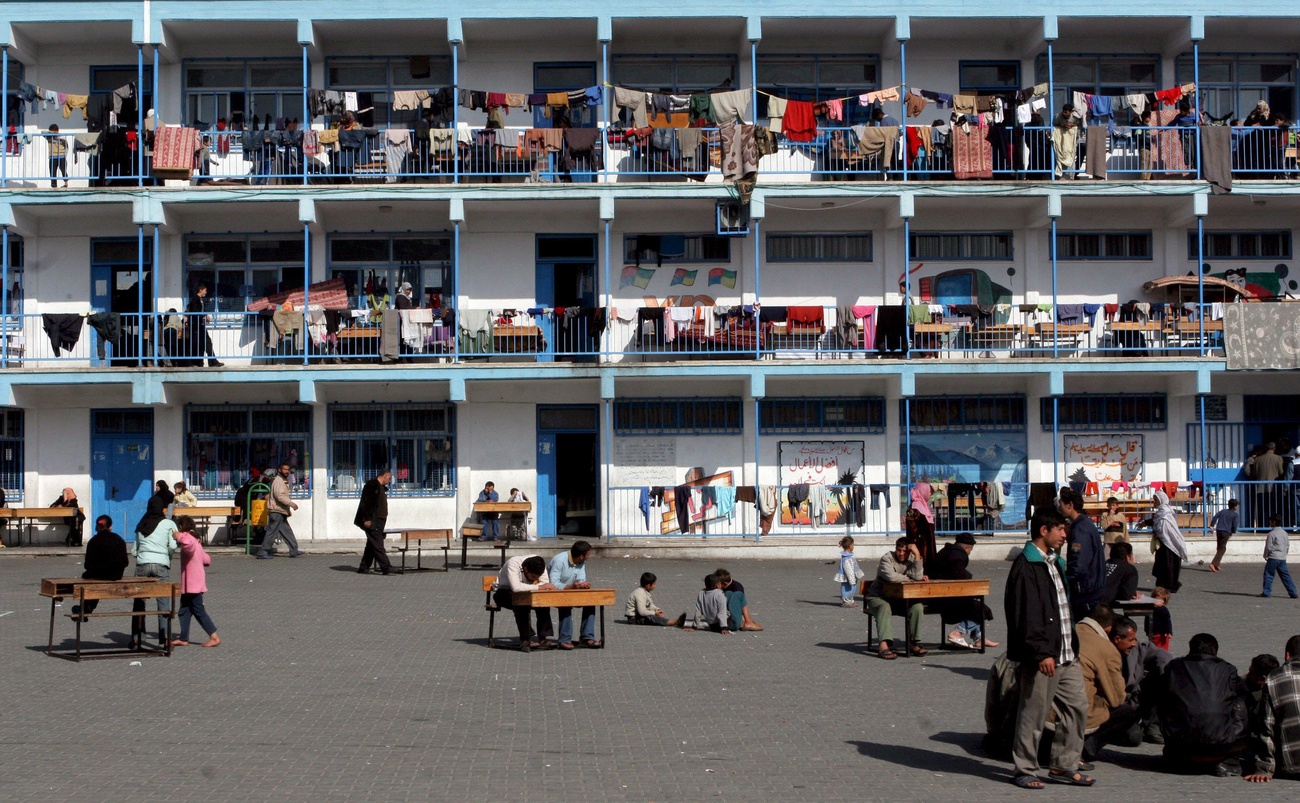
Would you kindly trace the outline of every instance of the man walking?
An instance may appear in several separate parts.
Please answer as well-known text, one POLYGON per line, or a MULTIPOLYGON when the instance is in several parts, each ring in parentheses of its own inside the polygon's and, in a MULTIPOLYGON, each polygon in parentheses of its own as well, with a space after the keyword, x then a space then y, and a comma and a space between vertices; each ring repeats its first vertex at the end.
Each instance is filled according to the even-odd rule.
POLYGON ((1102 603, 1106 585, 1106 569, 1103 539, 1091 517, 1085 514, 1082 494, 1071 488, 1062 488, 1059 495, 1061 512, 1069 523, 1068 546, 1066 558, 1072 616, 1077 622, 1085 618, 1095 605, 1102 603))
POLYGON ((278 473, 269 468, 264 478, 270 477, 270 494, 267 500, 268 521, 265 537, 255 557, 260 560, 273 558, 270 553, 277 538, 283 538, 289 549, 289 557, 294 558, 304 554, 299 548, 294 534, 288 522, 288 518, 299 506, 292 501, 287 481, 292 469, 286 462, 279 465, 278 473))
POLYGON ((1274 515, 1269 522, 1273 529, 1267 535, 1264 551, 1266 564, 1263 577, 1263 587, 1261 597, 1271 596, 1275 574, 1281 577, 1284 586, 1292 600, 1298 597, 1297 588, 1290 574, 1287 564, 1289 552, 1289 534, 1281 527, 1282 517, 1274 515))
POLYGON ((1038 510, 1031 520, 1031 538, 1011 567, 1004 598, 1009 637, 1007 658, 1018 663, 1017 678, 1020 691, 1013 748, 1014 784, 1025 789, 1044 789, 1044 778, 1039 776, 1038 748, 1050 709, 1056 709, 1057 716, 1051 752, 1051 767, 1046 781, 1090 787, 1096 780, 1078 772, 1088 704, 1082 673, 1077 657, 1078 648, 1066 587, 1066 566, 1058 551, 1066 539, 1066 522, 1060 514, 1050 510, 1038 510))
POLYGON ((367 481, 363 489, 353 523, 364 531, 367 540, 357 573, 365 574, 370 572, 372 563, 378 564, 382 575, 389 575, 394 573, 384 545, 384 531, 388 513, 386 489, 392 479, 392 471, 385 467, 380 470, 377 476, 367 481))

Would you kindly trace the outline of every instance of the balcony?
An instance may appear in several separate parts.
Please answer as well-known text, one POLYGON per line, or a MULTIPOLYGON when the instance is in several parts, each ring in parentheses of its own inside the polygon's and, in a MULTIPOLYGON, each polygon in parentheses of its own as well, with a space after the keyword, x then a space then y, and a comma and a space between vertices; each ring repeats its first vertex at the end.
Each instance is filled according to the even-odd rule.
POLYGON ((1223 356, 1222 305, 1182 306, 1131 303, 1123 305, 1065 305, 1001 305, 986 312, 966 306, 865 307, 867 318, 841 321, 836 307, 747 308, 732 307, 540 309, 386 310, 327 310, 257 312, 98 314, 70 312, 0 316, 0 361, 7 368, 82 367, 133 367, 194 368, 214 359, 232 367, 355 364, 402 361, 416 364, 508 362, 672 362, 686 360, 841 360, 924 359, 945 360, 1203 357, 1223 356))

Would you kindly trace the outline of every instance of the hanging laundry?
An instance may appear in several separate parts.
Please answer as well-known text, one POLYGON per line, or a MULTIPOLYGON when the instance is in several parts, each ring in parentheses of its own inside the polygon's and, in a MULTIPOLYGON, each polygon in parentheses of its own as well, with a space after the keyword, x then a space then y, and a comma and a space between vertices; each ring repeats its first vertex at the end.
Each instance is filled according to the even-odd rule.
POLYGON ((954 100, 954 96, 950 94, 921 89, 916 91, 924 98, 936 104, 939 108, 944 109, 951 108, 954 100))
POLYGON ((784 136, 790 141, 799 142, 811 142, 817 138, 818 131, 812 103, 807 101, 790 100, 787 104, 784 117, 782 123, 784 136))
POLYGON ((617 107, 629 110, 632 124, 636 128, 644 128, 649 125, 645 92, 618 87, 614 88, 614 100, 617 107))
POLYGON ((752 92, 748 90, 736 90, 728 92, 712 93, 712 105, 715 122, 721 126, 737 121, 747 125, 751 119, 751 113, 752 92))
POLYGON ((843 103, 841 99, 833 99, 826 102, 827 106, 827 116, 828 120, 841 122, 844 120, 843 103))
POLYGON ((788 101, 783 98, 769 97, 767 102, 768 104, 768 115, 770 127, 773 132, 778 134, 782 133, 783 118, 786 113, 788 101))
POLYGON ((909 90, 907 93, 905 101, 906 105, 906 116, 910 118, 919 117, 924 111, 928 103, 927 99, 909 90))

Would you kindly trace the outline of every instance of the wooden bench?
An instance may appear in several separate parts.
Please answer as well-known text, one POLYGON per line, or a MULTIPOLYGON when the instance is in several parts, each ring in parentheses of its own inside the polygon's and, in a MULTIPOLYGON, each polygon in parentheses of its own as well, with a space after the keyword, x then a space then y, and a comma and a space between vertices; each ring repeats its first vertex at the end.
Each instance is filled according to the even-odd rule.
POLYGON ((410 571, 435 571, 435 568, 424 569, 421 564, 423 542, 427 540, 442 540, 444 545, 440 546, 444 553, 444 564, 443 571, 449 571, 449 553, 452 547, 451 543, 453 530, 449 528, 441 529, 407 529, 391 528, 385 530, 385 534, 396 534, 402 536, 402 544, 393 548, 402 555, 399 571, 403 573, 408 571, 405 561, 410 549, 415 548, 417 552, 417 564, 410 571))
POLYGON ((170 656, 173 627, 179 603, 180 584, 175 582, 162 582, 150 577, 136 577, 122 580, 90 580, 79 578, 43 578, 40 594, 51 599, 51 611, 47 654, 79 661, 86 657, 119 657, 145 654, 170 656), (93 617, 132 617, 165 616, 167 621, 164 644, 157 649, 147 649, 142 645, 134 649, 112 649, 87 652, 82 648, 82 624, 93 617), (58 601, 64 598, 73 598, 80 611, 87 601, 170 599, 172 608, 164 614, 156 611, 98 611, 88 614, 66 614, 77 624, 74 651, 56 653, 53 649, 54 623, 58 601))
POLYGON ((983 351, 1002 350, 1011 350, 1015 348, 1019 340, 1027 335, 1028 327, 1018 324, 993 324, 974 327, 965 332, 964 343, 966 350, 979 350, 983 351))
MULTIPOLYGON (((190 507, 174 507, 172 515, 173 521, 180 516, 188 516, 196 520, 196 524, 202 525, 201 537, 206 543, 211 543, 207 537, 211 519, 216 518, 234 519, 239 518, 242 512, 238 506, 199 505, 190 507)), ((233 543, 233 534, 230 534, 229 540, 233 543)))
POLYGON ((540 327, 536 326, 516 325, 495 325, 492 331, 493 341, 493 347, 496 353, 537 353, 545 350, 545 341, 540 327))
POLYGON ((0 509, 0 519, 5 519, 5 528, 7 532, 9 519, 18 519, 18 538, 15 546, 21 546, 23 528, 25 523, 27 534, 27 544, 32 546, 32 527, 35 522, 42 522, 48 524, 66 523, 75 517, 79 511, 84 516, 84 508, 75 509, 63 507, 51 508, 6 508, 0 509))
MULTIPOLYGON (((461 529, 461 570, 469 569, 468 558, 468 548, 470 541, 481 537, 483 532, 483 526, 479 524, 464 524, 461 529)), ((505 562, 506 552, 509 547, 509 539, 501 541, 484 542, 484 545, 500 550, 498 568, 503 567, 505 562)))
MULTIPOLYGON (((921 602, 926 603, 937 600, 956 598, 974 598, 982 606, 990 588, 990 580, 974 579, 970 580, 943 580, 917 581, 902 583, 882 583, 882 600, 901 600, 906 603, 921 602)), ((910 657, 913 644, 904 617, 905 648, 901 654, 910 657)), ((867 645, 869 650, 872 642, 874 627, 874 617, 868 615, 867 645)), ((926 606, 925 614, 939 614, 940 610, 926 606)), ((985 639, 981 639, 980 653, 985 654, 985 639)), ((981 629, 985 628, 985 623, 980 621, 981 629)), ((947 643, 945 638, 941 638, 941 643, 947 643)), ((949 623, 941 622, 943 628, 949 623)))
POLYGON ((1046 322, 1038 324, 1032 331, 1031 336, 1034 345, 1040 348, 1065 348, 1076 351, 1091 331, 1091 326, 1087 324, 1063 324, 1046 322))

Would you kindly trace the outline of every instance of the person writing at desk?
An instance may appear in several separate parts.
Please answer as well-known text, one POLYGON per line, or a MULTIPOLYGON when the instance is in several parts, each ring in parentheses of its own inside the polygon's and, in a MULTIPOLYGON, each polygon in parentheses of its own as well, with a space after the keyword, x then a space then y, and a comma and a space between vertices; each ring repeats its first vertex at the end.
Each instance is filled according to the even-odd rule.
POLYGON ((553 633, 549 608, 535 608, 537 630, 533 631, 530 625, 529 607, 515 607, 513 603, 514 592, 557 590, 549 577, 545 560, 540 555, 526 555, 509 558, 500 571, 495 585, 493 597, 499 608, 513 610, 520 637, 520 650, 526 653, 536 649, 548 649, 552 646, 548 642, 553 633))
POLYGON ((74 490, 70 487, 63 489, 61 495, 49 507, 54 508, 59 507, 70 508, 76 511, 73 517, 68 520, 68 533, 65 544, 70 547, 80 547, 82 543, 85 514, 80 511, 78 499, 74 490))
MULTIPOLYGON (((574 543, 569 551, 555 555, 550 562, 548 571, 550 580, 558 589, 590 589, 592 585, 587 581, 585 564, 592 549, 587 541, 579 540, 574 543)), ((602 646, 600 641, 595 638, 595 625, 596 607, 582 607, 580 643, 585 647, 598 648, 602 646)), ((559 625, 558 644, 561 650, 574 650, 573 639, 572 608, 558 608, 559 625)))
MULTIPOLYGON (((106 515, 102 515, 96 519, 96 531, 87 543, 82 578, 111 581, 120 581, 129 563, 129 559, 126 544, 123 538, 112 531, 112 519, 106 515)), ((98 605, 99 600, 86 600, 84 607, 74 605, 71 610, 73 615, 87 615, 93 613, 98 605)))
MULTIPOLYGON (((495 541, 499 539, 499 523, 500 514, 496 512, 482 512, 477 515, 483 526, 483 531, 479 541, 495 541)), ((499 495, 495 490, 494 482, 488 481, 474 502, 479 503, 491 502, 495 503, 499 501, 499 495)))

